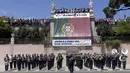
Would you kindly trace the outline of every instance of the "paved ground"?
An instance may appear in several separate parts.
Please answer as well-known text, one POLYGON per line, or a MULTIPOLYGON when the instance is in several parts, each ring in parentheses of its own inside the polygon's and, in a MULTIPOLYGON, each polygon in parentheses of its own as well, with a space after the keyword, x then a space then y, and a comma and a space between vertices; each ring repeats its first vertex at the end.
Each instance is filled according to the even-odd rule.
MULTIPOLYGON (((52 68, 51 71, 47 71, 47 69, 42 69, 44 70, 40 71, 37 69, 36 69, 29 71, 30 72, 35 72, 33 73, 38 72, 46 72, 44 73, 49 72, 57 72, 57 69, 55 64, 55 67, 52 68)), ((95 67, 93 71, 92 69, 92 71, 88 69, 85 68, 85 66, 83 70, 78 70, 80 69, 76 67, 75 66, 74 71, 81 72, 91 71, 90 72, 97 71, 102 71, 100 69, 96 68, 95 67)), ((60 71, 60 72, 65 73, 69 72, 68 71, 68 68, 64 65, 66 65, 66 60, 63 60, 63 67, 60 71)), ((0 72, 4 72, 4 65, 1 65, 0 63, 0 72)), ((127 65, 126 69, 127 67, 126 71, 129 71, 130 71, 130 64, 127 64, 127 65)), ((114 71, 111 69, 109 69, 105 67, 105 70, 103 71, 114 71)), ((22 70, 22 72, 28 72, 28 71, 29 70, 26 69, 22 70)), ((123 71, 123 69, 118 69, 117 67, 116 71, 123 71)), ((11 70, 13 71, 8 71, 11 72, 17 72, 17 70, 11 70)), ((65 55, 63 55, 64 59, 66 58, 65 55)), ((56 65, 56 60, 55 63, 56 65)), ((20 73, 19 71, 18 73, 20 73)), ((58 70, 58 72, 59 72, 59 71, 58 70)), ((129 73, 130 73, 130 72, 129 72, 129 73)))
MULTIPOLYGON (((69 72, 67 67, 65 66, 63 66, 63 68, 61 70, 57 71, 56 67, 54 67, 49 71, 45 68, 39 71, 38 68, 32 69, 34 70, 28 71, 27 69, 23 69, 23 70, 19 72, 16 70, 11 70, 7 72, 13 72, 24 73, 22 72, 27 73, 25 72, 29 73, 33 73, 31 72, 36 73, 41 73, 39 72, 49 73, 59 73, 57 72, 62 73, 68 73, 69 72)), ((84 69, 83 70, 79 70, 76 66, 74 69, 74 71, 77 73, 84 73, 85 72, 90 73, 88 72, 95 73, 95 72, 98 73, 96 72, 100 73, 101 71, 100 69, 96 68, 95 68, 92 70, 88 69, 84 67, 84 69)), ((127 68, 126 70, 115 68, 117 69, 113 71, 112 69, 105 68, 104 71, 103 71, 101 72, 106 72, 107 73, 107 72, 112 73, 110 72, 114 73, 118 73, 116 72, 121 73, 130 73, 130 68, 127 68)), ((4 66, 3 69, 1 65, 1 69, 0 72, 3 72, 4 73, 4 66)))
MULTIPOLYGON (((73 72, 76 73, 130 73, 130 71, 75 71, 77 72, 73 72)), ((55 72, 51 71, 45 72, 39 71, 37 72, 0 72, 1 73, 71 73, 68 71, 61 71, 55 72)))

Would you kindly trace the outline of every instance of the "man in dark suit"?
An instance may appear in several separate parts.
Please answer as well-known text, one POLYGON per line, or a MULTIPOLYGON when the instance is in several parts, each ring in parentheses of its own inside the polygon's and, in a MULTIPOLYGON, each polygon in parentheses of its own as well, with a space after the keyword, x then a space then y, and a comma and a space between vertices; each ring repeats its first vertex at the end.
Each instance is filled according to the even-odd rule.
POLYGON ((71 73, 73 73, 74 69, 75 60, 73 55, 71 53, 70 56, 68 63, 68 68, 70 72, 71 73))
POLYGON ((5 67, 5 71, 8 71, 9 61, 9 57, 7 53, 5 58, 4 56, 5 67))
POLYGON ((22 70, 21 69, 22 58, 20 54, 19 54, 17 58, 17 63, 18 71, 22 70))
POLYGON ((60 54, 58 54, 57 58, 56 56, 57 64, 57 68, 58 70, 62 68, 62 66, 63 56, 60 54))

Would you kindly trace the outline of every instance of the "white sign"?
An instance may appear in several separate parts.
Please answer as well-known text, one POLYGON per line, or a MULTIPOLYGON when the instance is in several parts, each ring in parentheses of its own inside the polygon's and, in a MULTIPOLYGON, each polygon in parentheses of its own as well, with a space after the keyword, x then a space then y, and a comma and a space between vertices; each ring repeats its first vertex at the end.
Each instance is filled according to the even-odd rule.
POLYGON ((61 14, 56 14, 55 13, 54 18, 58 19, 56 18, 85 18, 83 17, 89 18, 90 17, 90 13, 63 13, 61 14))
POLYGON ((88 40, 84 39, 86 40, 71 40, 67 39, 69 40, 52 40, 53 46, 92 46, 92 44, 91 39, 86 39, 88 40))

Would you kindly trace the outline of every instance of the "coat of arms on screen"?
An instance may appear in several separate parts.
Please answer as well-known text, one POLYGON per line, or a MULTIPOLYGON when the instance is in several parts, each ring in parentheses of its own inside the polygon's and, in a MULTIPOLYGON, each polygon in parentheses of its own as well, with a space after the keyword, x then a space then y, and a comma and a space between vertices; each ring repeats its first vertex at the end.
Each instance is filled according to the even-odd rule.
POLYGON ((74 28, 73 24, 66 23, 66 25, 65 23, 62 27, 62 32, 66 34, 70 34, 73 33, 74 29, 74 28))

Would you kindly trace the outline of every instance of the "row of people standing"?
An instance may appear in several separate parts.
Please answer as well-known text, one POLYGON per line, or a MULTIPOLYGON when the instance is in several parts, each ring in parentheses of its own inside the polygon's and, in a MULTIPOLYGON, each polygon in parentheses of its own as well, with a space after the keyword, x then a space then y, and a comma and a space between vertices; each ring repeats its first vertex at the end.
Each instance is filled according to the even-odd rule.
POLYGON ((37 26, 42 27, 46 25, 49 25, 50 23, 50 19, 41 18, 37 19, 39 18, 30 18, 32 19, 28 18, 20 18, 8 17, 2 16, 4 17, 0 17, 6 20, 3 21, 13 27, 33 27, 37 26))
POLYGON ((40 54, 35 54, 31 55, 29 54, 23 55, 25 54, 20 55, 22 54, 8 56, 8 53, 4 59, 5 65, 5 71, 8 71, 10 66, 10 70, 15 69, 17 69, 19 71, 23 69, 27 69, 30 70, 35 68, 39 68, 39 70, 41 70, 46 67, 47 67, 48 71, 49 70, 54 66, 55 56, 53 53, 49 55, 45 54, 46 55, 40 54))
POLYGON ((81 54, 76 55, 78 54, 70 54, 66 55, 66 66, 68 66, 68 70, 69 69, 71 73, 73 73, 74 69, 74 66, 77 66, 80 70, 84 69, 82 68, 85 67, 89 69, 93 69, 94 67, 98 68, 102 70, 104 70, 104 67, 108 67, 107 68, 115 70, 115 68, 119 67, 117 68, 123 68, 125 71, 126 67, 126 62, 127 56, 123 54, 116 53, 114 54, 109 54, 111 53, 107 54, 99 54, 93 53, 95 54, 91 54, 87 53, 89 54, 83 54, 85 55, 81 54))
MULTIPOLYGON (((86 54, 86 52, 83 56, 83 54, 67 54, 66 57, 66 65, 70 71, 71 72, 75 71, 74 70, 74 66, 76 66, 80 69, 82 70, 84 66, 85 67, 91 69, 93 69, 93 67, 96 67, 102 70, 103 70, 105 66, 106 67, 110 68, 114 70, 116 67, 121 68, 122 65, 123 69, 126 69, 126 60, 127 56, 126 55, 118 54, 119 53, 115 54, 99 54, 93 53, 95 54, 88 54, 90 53, 86 54), (123 59, 126 59, 122 61, 119 58, 121 55, 123 59)), ((49 70, 53 68, 54 66, 55 60, 56 60, 57 65, 57 69, 60 70, 62 68, 62 64, 64 59, 62 55, 63 54, 57 54, 59 55, 55 58, 55 56, 53 53, 49 55, 45 54, 44 55, 42 54, 35 54, 31 55, 29 54, 23 55, 25 54, 21 55, 20 54, 18 55, 11 55, 11 56, 10 58, 7 54, 5 58, 4 57, 5 65, 5 70, 8 71, 8 67, 10 66, 10 69, 18 69, 19 72, 22 69, 28 68, 26 69, 30 70, 35 68, 39 68, 39 70, 43 70, 41 69, 46 68, 49 70)))

